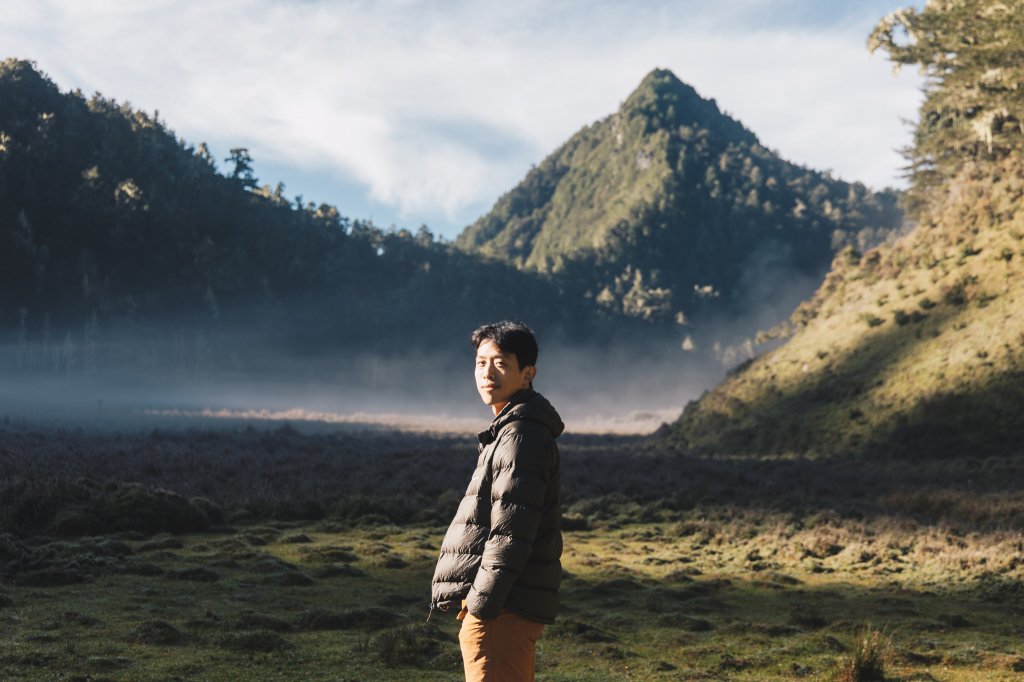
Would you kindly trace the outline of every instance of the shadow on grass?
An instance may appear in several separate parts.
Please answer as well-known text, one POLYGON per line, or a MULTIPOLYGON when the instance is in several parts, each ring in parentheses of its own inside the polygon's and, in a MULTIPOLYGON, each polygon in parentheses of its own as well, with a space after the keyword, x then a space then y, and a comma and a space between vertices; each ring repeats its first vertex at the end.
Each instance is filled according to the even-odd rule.
MULTIPOLYGON (((114 530, 143 532, 198 530, 208 525, 241 524, 269 520, 330 522, 344 528, 377 524, 445 526, 459 503, 477 454, 471 437, 384 433, 302 434, 288 428, 275 431, 171 432, 127 435, 0 429, 4 449, 0 461, 0 534, 81 536, 114 530), (182 513, 167 514, 168 501, 176 502, 182 513), (178 529, 173 522, 196 519, 178 529), (124 497, 132 505, 113 504, 124 497), (130 498, 113 493, 130 490, 130 498)), ((926 524, 947 523, 968 530, 1024 529, 1024 459, 1015 456, 899 457, 846 454, 826 458, 712 457, 655 449, 641 437, 573 435, 561 438, 561 472, 566 528, 678 519, 700 508, 733 507, 801 517, 830 512, 857 519, 891 516, 926 524)))
POLYGON ((926 524, 945 523, 975 531, 1024 529, 1024 459, 1012 456, 966 457, 924 460, 846 455, 829 458, 728 458, 702 457, 669 452, 633 453, 591 449, 578 452, 567 446, 563 451, 563 487, 567 491, 566 512, 569 524, 588 522, 625 523, 663 520, 677 513, 722 507, 786 514, 794 520, 832 511, 844 517, 868 521, 883 516, 926 524))
POLYGON ((1005 646, 1019 636, 1019 610, 997 601, 979 602, 968 594, 937 594, 932 592, 836 583, 821 588, 781 574, 751 579, 702 576, 681 581, 595 574, 567 579, 564 590, 565 613, 545 634, 551 657, 561 649, 584 649, 597 661, 592 667, 614 669, 626 662, 636 670, 654 672, 672 670, 715 676, 743 673, 751 678, 792 679, 834 672, 855 645, 857 635, 867 622, 886 632, 886 659, 890 680, 915 679, 933 666, 959 668, 982 667, 1002 672, 1008 680, 1023 660, 1020 645, 1005 646))

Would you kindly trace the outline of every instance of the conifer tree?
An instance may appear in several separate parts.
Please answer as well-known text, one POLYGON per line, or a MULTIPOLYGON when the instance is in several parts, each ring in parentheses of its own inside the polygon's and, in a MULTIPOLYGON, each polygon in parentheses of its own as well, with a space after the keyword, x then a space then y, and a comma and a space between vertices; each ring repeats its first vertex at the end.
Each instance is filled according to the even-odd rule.
POLYGON ((868 39, 869 51, 885 50, 897 69, 904 65, 918 64, 925 78, 925 93, 913 145, 907 151, 912 182, 912 206, 920 206, 932 189, 939 187, 966 167, 979 167, 1024 151, 1024 0, 929 0, 922 10, 911 7, 895 11, 880 21, 868 39))

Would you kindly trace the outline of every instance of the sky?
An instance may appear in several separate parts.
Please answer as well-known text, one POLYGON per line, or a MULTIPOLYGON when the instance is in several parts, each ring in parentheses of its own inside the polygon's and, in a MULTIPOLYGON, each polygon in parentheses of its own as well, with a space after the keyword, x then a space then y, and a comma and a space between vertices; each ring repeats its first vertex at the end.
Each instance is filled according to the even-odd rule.
POLYGON ((679 0, 667 2, 600 0, 491 2, 482 0, 5 0, 0 15, 0 56, 33 60, 61 89, 102 94, 158 115, 179 137, 194 145, 204 141, 220 159, 236 146, 249 148, 260 184, 284 183, 288 197, 335 205, 343 215, 414 230, 424 223, 437 235, 452 239, 577 130, 614 112, 651 69, 668 68, 754 132, 764 144, 788 160, 877 188, 903 186, 899 149, 907 145, 920 98, 920 76, 904 69, 897 78, 884 54, 869 55, 864 42, 876 22, 891 11, 915 3, 883 0, 679 0))

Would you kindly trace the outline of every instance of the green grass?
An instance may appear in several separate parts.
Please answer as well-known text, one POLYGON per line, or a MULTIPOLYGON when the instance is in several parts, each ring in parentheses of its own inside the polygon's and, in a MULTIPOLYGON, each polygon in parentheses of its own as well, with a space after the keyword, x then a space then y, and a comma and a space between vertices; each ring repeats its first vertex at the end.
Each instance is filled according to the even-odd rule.
MULTIPOLYGON (((891 641, 885 666, 891 679, 1012 680, 1024 663, 1020 599, 985 598, 980 567, 1006 563, 1012 543, 998 535, 942 536, 905 525, 867 524, 720 512, 670 524, 631 524, 619 528, 567 532, 562 617, 547 630, 538 648, 538 680, 707 679, 752 680, 828 679, 841 674, 856 650, 863 622, 875 623, 891 641)), ((78 679, 451 680, 460 677, 456 620, 438 612, 426 623, 429 582, 443 527, 344 528, 324 523, 241 526, 230 531, 144 539, 129 535, 117 539, 127 550, 80 585, 2 586, 0 670, 10 680, 78 679)), ((65 556, 95 554, 98 539, 62 541, 65 556)), ((1002 575, 1020 580, 1013 568, 1002 575)))
MULTIPOLYGON (((0 431, 4 467, 15 473, 0 489, 0 679, 27 680, 452 680, 459 679, 458 624, 450 615, 435 614, 427 623, 429 583, 446 522, 452 517, 476 454, 472 436, 349 431, 305 434, 293 428, 109 434, 8 425, 0 431), (190 522, 193 507, 211 526, 157 525, 160 514, 190 522)), ((561 438, 565 523, 563 613, 539 644, 539 680, 835 680, 848 668, 865 622, 886 634, 885 673, 889 680, 1012 680, 1024 669, 1024 544, 1024 465, 1018 457, 894 458, 697 457, 656 450, 640 438, 576 435, 561 438)))

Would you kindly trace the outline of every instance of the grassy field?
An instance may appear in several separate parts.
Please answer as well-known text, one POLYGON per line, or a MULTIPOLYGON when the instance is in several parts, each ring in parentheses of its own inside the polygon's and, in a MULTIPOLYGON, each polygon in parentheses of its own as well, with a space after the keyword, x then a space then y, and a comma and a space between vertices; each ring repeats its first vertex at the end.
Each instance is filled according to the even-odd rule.
MULTIPOLYGON (((468 477, 475 452, 469 438, 369 432, 305 435, 292 429, 104 435, 9 426, 0 433, 0 469, 5 474, 0 539, 0 678, 14 680, 252 679, 257 680, 455 680, 461 673, 454 617, 436 613, 427 621, 430 576, 447 519, 468 477), (179 525, 179 533, 162 530, 146 509, 153 507, 179 525), (191 497, 208 478, 222 483, 206 499, 191 497), (396 500, 431 500, 418 516, 396 500), (95 534, 97 519, 120 521, 119 529, 95 534), (266 482, 247 500, 243 491, 256 480, 266 482), (249 466, 233 470, 235 458, 245 456, 249 466), (120 499, 113 512, 98 501, 120 499)), ((842 680, 866 626, 878 646, 887 680, 1016 680, 1024 676, 1024 543, 1020 468, 1014 459, 944 460, 940 462, 710 459, 649 450, 638 439, 576 436, 563 443, 566 526, 564 613, 539 644, 538 680, 842 680)))

